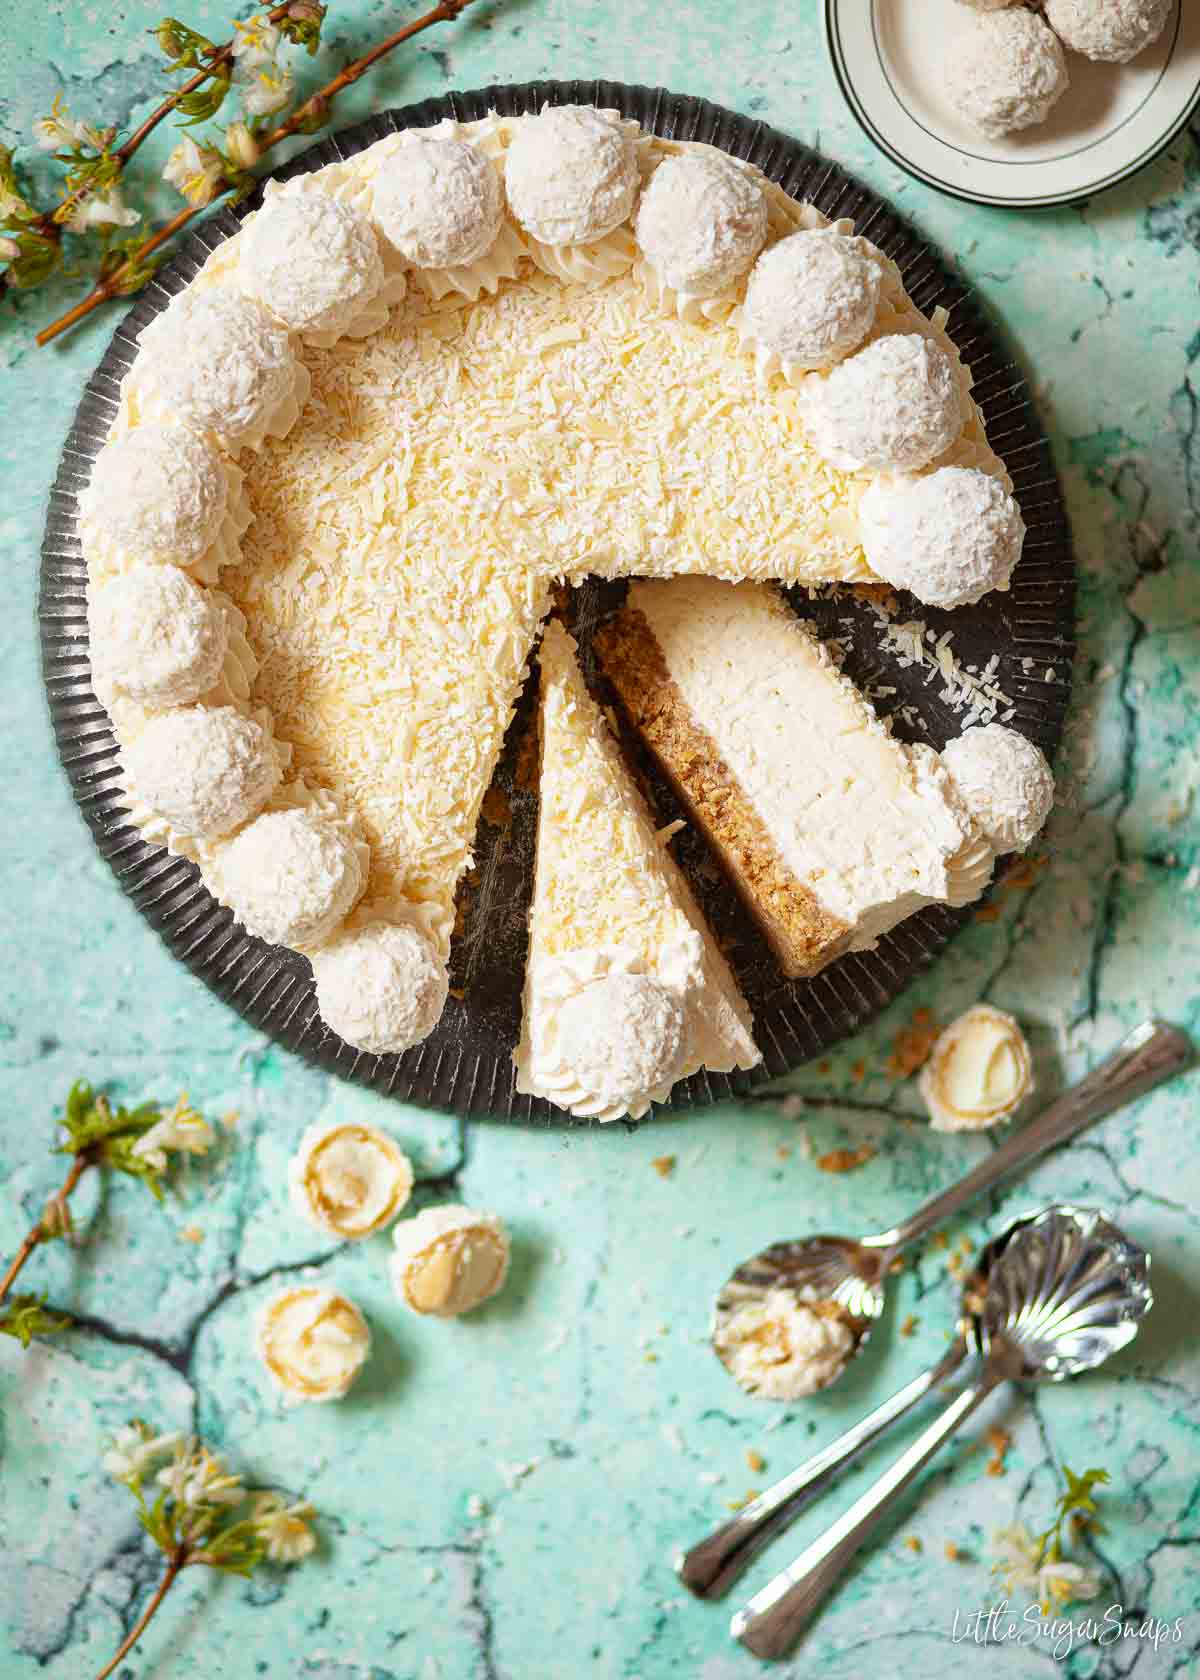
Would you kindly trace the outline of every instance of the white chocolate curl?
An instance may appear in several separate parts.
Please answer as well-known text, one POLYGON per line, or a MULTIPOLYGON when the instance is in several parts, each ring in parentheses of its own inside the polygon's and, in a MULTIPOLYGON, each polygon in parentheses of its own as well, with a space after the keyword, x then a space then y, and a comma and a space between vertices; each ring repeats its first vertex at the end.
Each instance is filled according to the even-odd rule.
POLYGON ((385 1132, 363 1123, 335 1122, 310 1127, 289 1166, 289 1191, 292 1208, 308 1223, 343 1240, 361 1240, 391 1224, 408 1201, 414 1183, 411 1162, 385 1132))

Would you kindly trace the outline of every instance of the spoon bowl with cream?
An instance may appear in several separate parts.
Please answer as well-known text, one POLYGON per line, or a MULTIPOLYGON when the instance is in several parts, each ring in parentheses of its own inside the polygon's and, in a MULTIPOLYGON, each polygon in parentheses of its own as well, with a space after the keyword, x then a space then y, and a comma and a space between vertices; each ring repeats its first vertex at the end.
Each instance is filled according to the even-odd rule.
MULTIPOLYGON (((881 1233, 858 1239, 828 1234, 774 1244, 737 1268, 717 1296, 712 1333, 713 1350, 744 1391, 763 1398, 791 1401, 835 1384, 861 1349, 882 1312, 888 1275, 901 1251, 1028 1162, 1180 1072, 1192 1060, 1192 1045, 1182 1031, 1153 1019, 1135 1028, 1111 1055, 955 1185, 938 1195, 904 1222, 881 1233)), ((986 1015, 1000 1017, 966 1042, 944 1043, 969 1017, 964 1017, 935 1044, 930 1066, 936 1069, 942 1049, 942 1070, 936 1094, 959 1130, 992 1123, 979 1115, 1008 1100, 1020 1082, 1012 1036, 1003 1025, 1012 1019, 981 1005, 986 1015)))

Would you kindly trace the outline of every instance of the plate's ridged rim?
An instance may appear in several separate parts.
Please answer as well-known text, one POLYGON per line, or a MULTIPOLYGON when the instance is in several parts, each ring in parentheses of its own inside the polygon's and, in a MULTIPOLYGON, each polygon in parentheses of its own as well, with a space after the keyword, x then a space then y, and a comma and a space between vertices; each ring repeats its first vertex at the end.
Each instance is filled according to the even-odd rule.
MULTIPOLYGON (((42 552, 39 612, 43 671, 60 759, 97 845, 128 895, 178 958, 248 1022, 286 1048, 350 1080, 416 1104, 540 1123, 571 1121, 550 1103, 515 1093, 512 1061, 472 1045, 469 1011, 453 1001, 431 1039, 403 1056, 372 1056, 344 1044, 319 1018, 307 961, 246 935, 208 893, 193 866, 142 840, 119 803, 116 775, 117 746, 105 713, 91 692, 87 651, 86 568, 75 531, 76 500, 115 411, 120 381, 133 358, 141 329, 197 272, 210 252, 239 228, 239 213, 225 208, 206 221, 136 299, 83 392, 51 492, 42 552)), ((1008 599, 1015 646, 1003 655, 1018 667, 1008 680, 1021 726, 1052 755, 1060 741, 1070 690, 1075 575, 1067 519, 1050 451, 1020 373, 976 311, 965 289, 884 201, 821 156, 769 126, 692 96, 604 81, 543 81, 456 93, 374 116, 314 145, 276 173, 281 179, 343 160, 397 129, 429 125, 446 117, 473 122, 491 111, 520 116, 549 103, 589 103, 616 109, 664 137, 714 144, 754 163, 796 199, 811 201, 830 218, 847 217, 898 263, 913 301, 925 312, 947 308, 956 345, 972 369, 991 440, 1009 466, 1029 529, 1026 550, 1008 599), (1023 656, 1063 673, 1054 683, 1022 683, 1019 666, 1023 656)), ((741 1095, 763 1079, 786 1073, 857 1030, 895 998, 973 913, 938 906, 905 921, 872 952, 848 956, 803 987, 803 1003, 785 988, 756 1013, 756 1035, 764 1060, 752 1073, 698 1074, 675 1088, 669 1108, 699 1107, 741 1095)))

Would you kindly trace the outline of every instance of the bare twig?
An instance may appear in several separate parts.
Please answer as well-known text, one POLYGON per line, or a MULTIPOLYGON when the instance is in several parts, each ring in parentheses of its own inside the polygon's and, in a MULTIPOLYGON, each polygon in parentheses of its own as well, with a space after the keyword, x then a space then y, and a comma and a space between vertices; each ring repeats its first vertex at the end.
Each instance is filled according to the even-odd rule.
POLYGON ((24 1238, 13 1260, 0 1280, 0 1304, 5 1299, 29 1257, 40 1244, 48 1239, 47 1215, 53 1206, 62 1231, 70 1230, 70 1218, 67 1204, 69 1197, 92 1160, 90 1153, 85 1150, 75 1155, 64 1183, 50 1200, 46 1209, 24 1238))
POLYGON ((143 1612, 111 1660, 96 1676, 96 1680, 107 1680, 140 1638, 149 1624, 176 1578, 189 1561, 185 1549, 179 1548, 168 1560, 167 1567, 154 1593, 143 1612))
MULTIPOLYGON (((440 0, 435 7, 381 42, 348 66, 259 142, 261 154, 307 126, 314 126, 327 120, 329 105, 339 92, 359 79, 375 63, 404 42, 436 24, 455 20, 473 0, 440 0)), ((101 277, 83 300, 36 335, 36 344, 44 347, 122 291, 122 285, 145 259, 211 206, 212 202, 228 193, 236 183, 219 182, 209 204, 183 210, 134 251, 125 262, 101 277)))

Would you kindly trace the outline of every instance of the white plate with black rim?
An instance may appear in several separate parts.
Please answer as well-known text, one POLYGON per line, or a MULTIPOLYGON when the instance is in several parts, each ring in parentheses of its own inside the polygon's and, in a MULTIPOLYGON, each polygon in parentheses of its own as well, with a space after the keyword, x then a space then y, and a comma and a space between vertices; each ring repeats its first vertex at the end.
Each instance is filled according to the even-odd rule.
POLYGON ((826 33, 834 70, 852 112, 871 139, 904 170, 946 194, 982 204, 1016 208, 1045 208, 1084 201, 1134 175, 1178 136, 1200 105, 1200 0, 1178 0, 1159 40, 1127 65, 1096 63, 1069 52, 1071 85, 1044 123, 995 141, 974 133, 954 109, 946 93, 945 61, 955 34, 974 21, 962 0, 826 0, 826 33))

